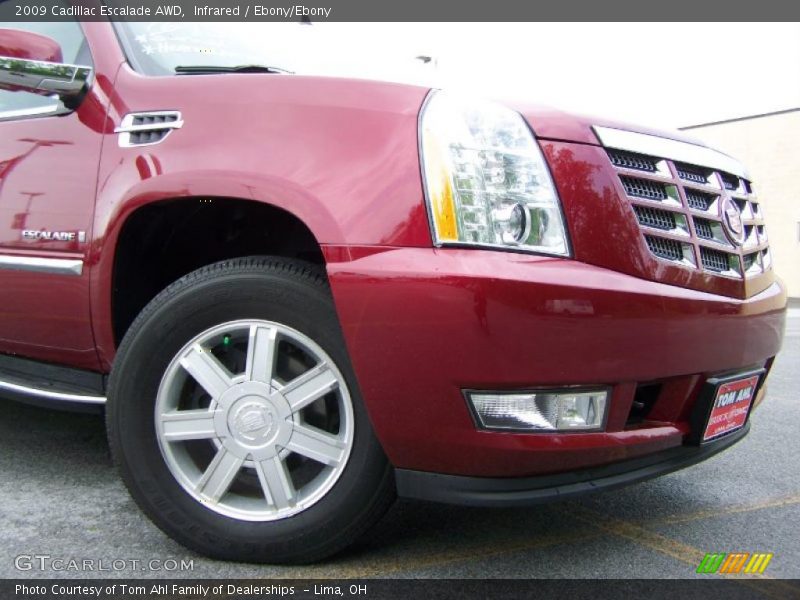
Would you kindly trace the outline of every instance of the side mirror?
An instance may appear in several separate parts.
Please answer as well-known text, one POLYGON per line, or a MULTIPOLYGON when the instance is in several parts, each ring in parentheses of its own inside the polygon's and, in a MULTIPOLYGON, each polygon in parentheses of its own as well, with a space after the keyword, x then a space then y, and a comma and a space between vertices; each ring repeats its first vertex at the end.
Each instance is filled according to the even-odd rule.
POLYGON ((0 29, 0 56, 29 60, 59 63, 63 62, 62 52, 59 44, 53 38, 30 32, 13 29, 0 29))
POLYGON ((92 67, 63 64, 60 45, 54 40, 46 36, 24 31, 9 29, 0 29, 0 88, 12 91, 26 91, 43 95, 57 94, 66 107, 72 109, 77 107, 85 94, 92 71, 92 67))

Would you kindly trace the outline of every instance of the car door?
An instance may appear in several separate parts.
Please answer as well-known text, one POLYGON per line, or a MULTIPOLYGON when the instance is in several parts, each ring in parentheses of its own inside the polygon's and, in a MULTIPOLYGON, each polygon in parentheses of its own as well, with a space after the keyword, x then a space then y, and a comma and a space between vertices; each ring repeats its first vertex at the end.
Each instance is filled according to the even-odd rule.
MULTIPOLYGON (((98 365, 90 322, 88 256, 102 134, 94 124, 104 121, 104 103, 94 98, 92 90, 76 110, 68 110, 55 96, 49 97, 23 91, 0 90, 0 353, 91 369, 98 365)), ((80 25, 75 22, 47 23, 5 23, 1 28, 26 30, 53 38, 60 44, 64 63, 91 66, 91 54, 80 25)))

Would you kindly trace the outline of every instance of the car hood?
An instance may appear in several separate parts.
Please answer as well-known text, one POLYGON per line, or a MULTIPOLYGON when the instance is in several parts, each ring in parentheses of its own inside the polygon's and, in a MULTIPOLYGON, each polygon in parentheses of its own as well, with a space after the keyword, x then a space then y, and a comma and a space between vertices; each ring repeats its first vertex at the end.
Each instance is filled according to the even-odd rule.
POLYGON ((518 111, 523 115, 538 138, 542 139, 557 140, 597 145, 601 143, 593 131, 593 126, 605 127, 630 131, 686 142, 697 145, 706 146, 703 142, 696 138, 676 130, 666 130, 647 127, 600 117, 568 113, 555 108, 540 105, 514 102, 504 103, 518 111))

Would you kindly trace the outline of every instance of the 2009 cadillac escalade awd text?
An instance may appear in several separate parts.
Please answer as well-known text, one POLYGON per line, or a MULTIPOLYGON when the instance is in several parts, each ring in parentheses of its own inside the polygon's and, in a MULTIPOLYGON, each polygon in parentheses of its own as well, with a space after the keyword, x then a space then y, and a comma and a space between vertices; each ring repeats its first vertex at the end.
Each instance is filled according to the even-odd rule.
POLYGON ((345 547, 379 519, 396 496, 473 505, 524 505, 640 481, 705 459, 743 438, 782 339, 787 295, 774 272, 761 207, 745 169, 736 160, 679 134, 578 117, 539 107, 497 104, 411 85, 287 74, 259 63, 241 39, 214 37, 187 24, 161 28, 145 23, 70 23, 5 24, 0 42, 0 394, 73 407, 105 407, 110 444, 124 481, 140 507, 161 529, 188 547, 213 557, 279 563, 317 560, 345 547))

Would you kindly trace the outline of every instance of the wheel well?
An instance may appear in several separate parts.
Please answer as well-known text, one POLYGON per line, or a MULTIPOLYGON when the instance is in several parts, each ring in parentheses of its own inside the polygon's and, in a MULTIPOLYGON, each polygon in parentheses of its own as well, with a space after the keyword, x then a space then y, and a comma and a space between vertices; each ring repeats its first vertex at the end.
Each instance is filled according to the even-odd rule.
POLYGON ((162 290, 182 276, 201 267, 221 260, 256 255, 269 255, 300 259, 324 266, 322 251, 314 236, 302 221, 284 210, 259 202, 239 199, 202 197, 161 201, 138 209, 126 221, 120 233, 115 259, 112 286, 112 312, 115 341, 118 346, 138 313, 162 290))

